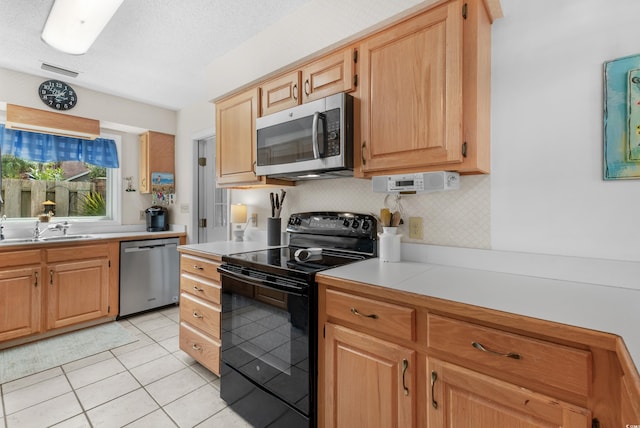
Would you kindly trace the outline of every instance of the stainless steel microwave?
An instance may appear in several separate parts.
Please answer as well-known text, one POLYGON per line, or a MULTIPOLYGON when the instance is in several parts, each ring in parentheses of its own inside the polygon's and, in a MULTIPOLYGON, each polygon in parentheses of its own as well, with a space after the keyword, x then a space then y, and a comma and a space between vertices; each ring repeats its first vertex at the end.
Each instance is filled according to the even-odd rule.
POLYGON ((308 179, 353 176, 353 97, 344 93, 341 93, 258 118, 256 122, 257 136, 257 152, 256 175, 265 176, 295 181, 308 179))

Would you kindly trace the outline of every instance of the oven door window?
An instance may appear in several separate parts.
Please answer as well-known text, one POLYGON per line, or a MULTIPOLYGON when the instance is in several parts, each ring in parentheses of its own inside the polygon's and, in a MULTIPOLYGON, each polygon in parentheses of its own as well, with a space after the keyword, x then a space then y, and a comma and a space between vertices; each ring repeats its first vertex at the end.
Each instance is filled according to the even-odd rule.
POLYGON ((310 324, 309 297, 248 283, 229 277, 223 277, 222 314, 222 361, 236 370, 261 387, 289 403, 305 414, 309 415, 309 338, 310 324))

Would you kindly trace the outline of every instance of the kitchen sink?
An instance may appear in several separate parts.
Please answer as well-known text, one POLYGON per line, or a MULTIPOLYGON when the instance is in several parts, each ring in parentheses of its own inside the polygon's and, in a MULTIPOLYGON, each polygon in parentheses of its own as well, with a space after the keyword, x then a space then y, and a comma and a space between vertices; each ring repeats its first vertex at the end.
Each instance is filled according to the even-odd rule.
POLYGON ((76 235, 68 235, 52 236, 42 237, 37 239, 31 238, 12 238, 0 240, 0 245, 5 244, 15 244, 43 242, 59 242, 72 241, 82 239, 89 239, 94 238, 94 235, 82 234, 76 235))

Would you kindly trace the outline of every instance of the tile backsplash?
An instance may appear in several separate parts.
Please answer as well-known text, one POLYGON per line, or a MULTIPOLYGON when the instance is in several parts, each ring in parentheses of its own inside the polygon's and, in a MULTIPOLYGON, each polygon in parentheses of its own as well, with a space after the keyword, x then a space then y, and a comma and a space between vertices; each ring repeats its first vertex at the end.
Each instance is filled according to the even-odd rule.
MULTIPOLYGON (((291 213, 310 211, 342 211, 379 214, 380 209, 386 206, 394 211, 400 203, 404 223, 400 228, 403 242, 487 249, 491 246, 490 225, 490 175, 478 175, 474 176, 462 176, 460 190, 420 195, 401 195, 399 199, 394 195, 373 192, 370 179, 345 178, 298 182, 296 186, 284 188, 287 192, 281 216, 287 219, 291 213), (423 240, 409 239, 409 217, 423 217, 423 240)), ((280 189, 254 189, 250 190, 233 190, 232 195, 232 203, 243 203, 249 205, 248 212, 258 212, 258 228, 266 228, 266 217, 270 216, 269 193, 280 189)))

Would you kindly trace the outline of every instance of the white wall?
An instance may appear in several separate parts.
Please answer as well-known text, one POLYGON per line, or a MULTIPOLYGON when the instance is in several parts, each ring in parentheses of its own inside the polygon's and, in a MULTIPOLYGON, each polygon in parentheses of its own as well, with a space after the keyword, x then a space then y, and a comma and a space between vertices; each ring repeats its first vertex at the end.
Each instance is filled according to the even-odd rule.
POLYGON ((496 249, 640 261, 640 183, 636 180, 603 182, 602 177, 603 113, 603 62, 620 57, 639 53, 637 16, 640 12, 640 4, 635 0, 539 0, 533 1, 501 0, 505 17, 495 22, 493 28, 491 221, 492 247, 496 249))

